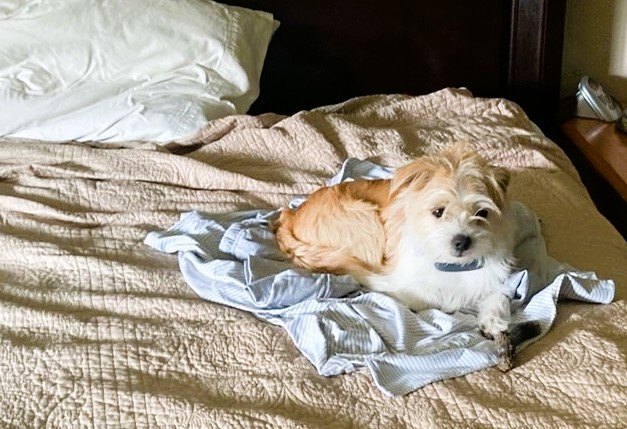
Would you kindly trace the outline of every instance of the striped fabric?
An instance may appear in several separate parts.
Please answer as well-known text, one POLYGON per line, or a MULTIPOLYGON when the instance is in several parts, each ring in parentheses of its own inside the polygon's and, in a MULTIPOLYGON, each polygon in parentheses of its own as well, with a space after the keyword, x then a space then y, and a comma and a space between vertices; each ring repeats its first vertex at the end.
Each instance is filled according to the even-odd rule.
MULTIPOLYGON (((285 328, 297 347, 312 363, 321 375, 333 376, 363 368, 369 369, 377 386, 388 395, 403 395, 435 381, 459 376, 495 365, 497 358, 495 345, 480 334, 475 314, 470 310, 448 314, 435 309, 415 313, 383 294, 363 291, 351 277, 308 273, 289 264, 278 249, 268 223, 279 215, 277 210, 213 215, 191 212, 182 214, 180 221, 166 231, 148 233, 145 244, 163 252, 178 253, 180 269, 186 281, 199 296, 210 301, 251 312, 261 319, 285 328)), ((519 350, 546 334, 555 318, 557 301, 561 298, 597 303, 612 302, 615 287, 613 281, 598 279, 594 273, 582 272, 548 257, 536 216, 522 204, 514 203, 518 224, 516 255, 524 270, 514 273, 504 286, 504 291, 511 297, 512 323, 538 321, 541 327, 541 335, 520 346, 519 350)), ((362 177, 373 178, 390 176, 390 169, 350 158, 329 184, 362 177)), ((294 206, 303 200, 294 200, 294 206)))

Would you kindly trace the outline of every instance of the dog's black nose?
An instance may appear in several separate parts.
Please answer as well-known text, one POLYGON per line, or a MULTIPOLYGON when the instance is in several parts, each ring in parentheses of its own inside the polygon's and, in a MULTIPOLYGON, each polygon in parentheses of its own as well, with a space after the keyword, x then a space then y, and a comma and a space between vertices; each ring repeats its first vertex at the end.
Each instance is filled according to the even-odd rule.
POLYGON ((467 250, 471 247, 472 243, 472 239, 468 236, 462 234, 458 234, 453 237, 452 241, 452 245, 455 251, 460 254, 467 250))

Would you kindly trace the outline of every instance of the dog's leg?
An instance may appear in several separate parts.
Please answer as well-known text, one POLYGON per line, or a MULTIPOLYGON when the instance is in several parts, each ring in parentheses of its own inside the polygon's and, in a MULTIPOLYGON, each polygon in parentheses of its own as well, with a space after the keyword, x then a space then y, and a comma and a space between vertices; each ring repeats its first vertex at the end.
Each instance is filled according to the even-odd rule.
POLYGON ((514 355, 514 347, 512 343, 510 333, 508 332, 510 313, 510 307, 508 298, 500 293, 494 293, 482 300, 479 307, 478 320, 480 329, 483 335, 492 340, 496 343, 498 359, 497 366, 501 371, 505 372, 512 368, 514 355))
POLYGON ((510 310, 509 299, 504 295, 500 293, 494 293, 481 300, 478 310, 478 320, 480 329, 485 336, 491 339, 495 339, 508 329, 510 316, 510 310))

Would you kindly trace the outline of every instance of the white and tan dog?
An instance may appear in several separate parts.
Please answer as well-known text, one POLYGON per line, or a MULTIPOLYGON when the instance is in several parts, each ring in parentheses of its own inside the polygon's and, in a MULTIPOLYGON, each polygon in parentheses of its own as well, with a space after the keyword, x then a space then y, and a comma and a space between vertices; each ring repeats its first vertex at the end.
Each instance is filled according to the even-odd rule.
POLYGON ((293 259, 294 263, 310 270, 352 275, 365 287, 394 297, 416 311, 431 308, 452 312, 464 307, 477 309, 480 328, 486 336, 495 338, 508 329, 510 312, 508 298, 502 294, 502 285, 510 273, 513 263, 514 225, 506 197, 509 175, 505 170, 491 166, 464 143, 456 143, 438 155, 421 157, 397 169, 391 180, 359 180, 317 190, 297 210, 284 210, 275 226, 279 248, 293 259))

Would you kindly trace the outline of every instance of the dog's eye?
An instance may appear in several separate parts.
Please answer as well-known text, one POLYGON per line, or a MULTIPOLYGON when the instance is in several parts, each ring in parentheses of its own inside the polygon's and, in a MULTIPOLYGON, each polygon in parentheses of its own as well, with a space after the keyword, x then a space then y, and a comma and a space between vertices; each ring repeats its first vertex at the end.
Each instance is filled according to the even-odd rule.
POLYGON ((432 214, 437 218, 441 218, 444 212, 444 208, 438 208, 434 210, 433 209, 432 214))
POLYGON ((482 209, 478 211, 477 211, 475 215, 475 216, 483 218, 487 218, 489 213, 487 209, 482 209))

